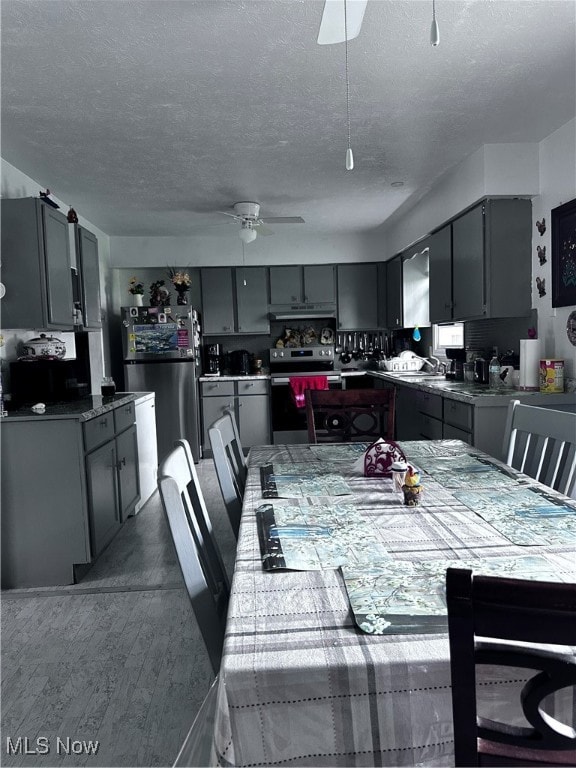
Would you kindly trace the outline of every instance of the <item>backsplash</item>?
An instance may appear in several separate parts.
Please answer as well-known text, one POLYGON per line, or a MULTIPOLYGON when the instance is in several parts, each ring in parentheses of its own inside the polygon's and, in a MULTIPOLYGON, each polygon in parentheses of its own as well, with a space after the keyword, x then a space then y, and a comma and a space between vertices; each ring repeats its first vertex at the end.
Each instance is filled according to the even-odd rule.
POLYGON ((528 329, 532 328, 537 329, 538 325, 537 311, 533 310, 529 316, 516 318, 484 319, 466 322, 464 332, 466 348, 491 351, 493 347, 497 346, 500 354, 510 349, 519 354, 519 340, 529 338, 528 329))

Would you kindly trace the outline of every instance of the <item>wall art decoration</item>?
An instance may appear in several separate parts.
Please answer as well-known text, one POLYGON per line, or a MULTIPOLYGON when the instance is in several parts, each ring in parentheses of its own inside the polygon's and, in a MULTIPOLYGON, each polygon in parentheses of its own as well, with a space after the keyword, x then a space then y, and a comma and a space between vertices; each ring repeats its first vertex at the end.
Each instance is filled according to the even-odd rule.
POLYGON ((551 260, 552 274, 552 307, 559 307, 576 305, 576 198, 551 210, 552 222, 552 256, 551 260))
POLYGON ((544 217, 543 216, 542 221, 536 221, 536 226, 541 237, 542 236, 543 236, 546 231, 546 221, 544 217))
POLYGON ((546 257, 546 246, 537 246, 537 252, 539 260, 539 264, 541 265, 545 264, 547 260, 546 257))
POLYGON ((536 277, 536 284, 538 291, 539 297, 541 298, 545 296, 546 294, 545 284, 545 280, 544 278, 536 277))
POLYGON ((571 344, 576 347, 576 311, 572 311, 568 318, 566 327, 567 333, 568 338, 571 344))

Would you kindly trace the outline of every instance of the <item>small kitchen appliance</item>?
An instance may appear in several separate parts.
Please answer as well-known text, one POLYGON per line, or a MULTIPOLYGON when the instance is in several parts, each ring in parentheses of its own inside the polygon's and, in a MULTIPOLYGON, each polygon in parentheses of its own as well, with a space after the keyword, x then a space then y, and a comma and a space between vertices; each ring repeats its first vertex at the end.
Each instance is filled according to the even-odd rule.
POLYGON ((460 381, 464 381, 464 363, 466 360, 466 351, 462 348, 446 348, 446 355, 448 362, 446 372, 446 379, 460 381))
POLYGON ((221 375, 222 355, 221 344, 207 344, 204 349, 204 375, 213 376, 221 375))
POLYGON ((12 402, 16 404, 43 402, 52 402, 76 400, 89 395, 90 391, 89 374, 82 361, 74 359, 63 360, 38 357, 34 359, 27 358, 10 363, 10 375, 12 402))
POLYGON ((230 353, 230 371, 231 375, 249 375, 251 372, 251 356, 249 352, 245 350, 235 350, 230 353))

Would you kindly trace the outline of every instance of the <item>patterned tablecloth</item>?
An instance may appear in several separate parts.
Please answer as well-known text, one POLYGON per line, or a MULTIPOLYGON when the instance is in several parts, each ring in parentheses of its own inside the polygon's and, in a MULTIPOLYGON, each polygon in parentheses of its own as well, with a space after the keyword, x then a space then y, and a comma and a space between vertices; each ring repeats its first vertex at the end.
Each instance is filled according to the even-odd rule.
MULTIPOLYGON (((243 766, 444 766, 453 765, 453 747, 448 642, 442 610, 442 573, 447 561, 491 569, 504 561, 555 574, 564 581, 576 580, 575 535, 576 504, 544 488, 458 441, 402 442, 408 460, 420 470, 423 489, 420 507, 404 507, 388 478, 364 478, 356 463, 359 454, 322 446, 266 446, 252 449, 219 684, 213 764, 243 766), (270 472, 286 477, 295 466, 302 477, 326 477, 327 472, 340 476, 351 493, 339 496, 302 495, 302 484, 294 498, 264 497, 270 472), (394 594, 394 612, 409 604, 401 621, 395 613, 391 630, 383 613, 394 594), (513 499, 516 493, 519 500, 507 522, 500 499, 513 499), (529 490, 545 512, 541 519, 529 512, 529 490), (401 595, 391 590, 395 580, 400 586, 413 585, 401 595), (273 543, 269 552, 262 541, 263 530, 273 543), (337 524, 343 512, 348 511, 346 526, 337 524), (336 545, 327 543, 337 527, 336 545), (435 604, 435 611, 415 607, 435 604)), ((514 683, 493 672, 483 682, 484 697, 495 711, 507 705, 514 683)))

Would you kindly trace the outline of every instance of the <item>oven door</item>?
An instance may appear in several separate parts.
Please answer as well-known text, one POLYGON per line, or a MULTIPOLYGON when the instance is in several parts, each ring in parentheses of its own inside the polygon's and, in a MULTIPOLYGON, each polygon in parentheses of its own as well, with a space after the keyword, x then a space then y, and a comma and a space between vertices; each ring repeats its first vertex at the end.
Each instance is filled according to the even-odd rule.
MULTIPOLYGON (((302 444, 308 443, 307 421, 305 408, 297 408, 291 392, 288 375, 277 377, 273 376, 271 380, 271 407, 272 421, 273 443, 277 445, 302 444)), ((341 378, 339 374, 328 375, 329 389, 341 389, 341 378)))

